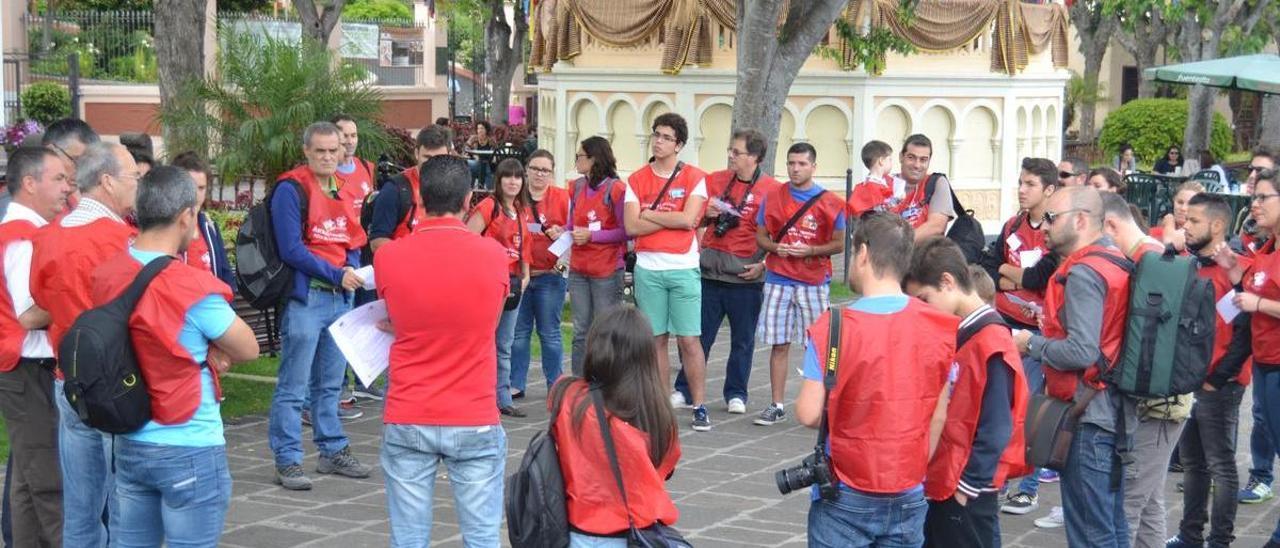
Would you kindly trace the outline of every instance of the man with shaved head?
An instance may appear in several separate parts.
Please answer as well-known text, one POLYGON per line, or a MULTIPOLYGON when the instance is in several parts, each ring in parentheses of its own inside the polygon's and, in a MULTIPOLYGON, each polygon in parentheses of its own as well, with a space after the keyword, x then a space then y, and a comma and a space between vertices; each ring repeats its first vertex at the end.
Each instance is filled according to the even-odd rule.
POLYGON ((1070 546, 1128 546, 1128 537, 1123 506, 1123 470, 1117 447, 1124 449, 1125 433, 1137 423, 1133 405, 1120 405, 1123 396, 1100 381, 1101 370, 1118 361, 1127 313, 1130 262, 1103 231, 1104 210, 1101 195, 1090 187, 1063 187, 1049 198, 1044 223, 1047 246, 1063 259, 1046 292, 1041 335, 1019 330, 1014 336, 1020 352, 1043 361, 1047 392, 1050 397, 1084 406, 1061 477, 1066 534, 1070 546))

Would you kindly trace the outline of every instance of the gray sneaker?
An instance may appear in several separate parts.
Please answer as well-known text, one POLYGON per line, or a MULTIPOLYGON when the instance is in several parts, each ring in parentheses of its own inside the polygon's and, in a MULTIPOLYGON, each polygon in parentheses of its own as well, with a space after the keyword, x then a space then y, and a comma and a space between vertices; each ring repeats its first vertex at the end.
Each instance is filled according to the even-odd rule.
POLYGON ((349 447, 341 450, 329 456, 321 455, 319 458, 316 471, 322 474, 334 474, 354 478, 365 478, 369 477, 371 470, 369 466, 360 463, 350 452, 349 447))
POLYGON ((754 421, 755 425, 770 426, 781 422, 785 422, 786 418, 784 409, 772 404, 771 404, 763 410, 754 421))
POLYGON ((300 464, 296 464, 284 466, 277 466, 275 473, 274 482, 279 485, 288 490, 312 490, 312 483, 310 479, 306 477, 300 464))

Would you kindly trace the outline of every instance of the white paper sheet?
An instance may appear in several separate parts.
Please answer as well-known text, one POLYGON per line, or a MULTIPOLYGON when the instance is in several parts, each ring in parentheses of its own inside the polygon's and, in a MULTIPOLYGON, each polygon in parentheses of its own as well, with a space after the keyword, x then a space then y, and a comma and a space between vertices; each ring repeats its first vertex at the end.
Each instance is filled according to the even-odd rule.
POLYGON ((329 327, 330 334, 360 380, 363 385, 370 386, 378 376, 388 368, 390 349, 394 336, 377 328, 377 323, 388 318, 385 301, 377 300, 354 309, 343 315, 329 327))
POLYGON ((1021 268, 1026 269, 1034 267, 1043 257, 1043 251, 1039 248, 1032 248, 1032 249, 1021 251, 1019 253, 1020 264, 1021 268))
POLYGON ((376 288, 374 273, 374 269, 372 265, 367 265, 369 266, 362 267, 355 270, 355 274, 361 278, 364 281, 363 288, 367 290, 375 290, 376 288))
POLYGON ((557 257, 561 257, 569 250, 572 245, 573 241, 571 232, 564 232, 549 246, 548 250, 557 257))
POLYGON ((1234 303, 1233 300, 1236 294, 1236 290, 1232 290, 1219 299, 1216 304, 1216 309, 1218 313, 1226 323, 1231 323, 1234 319, 1241 311, 1234 303))

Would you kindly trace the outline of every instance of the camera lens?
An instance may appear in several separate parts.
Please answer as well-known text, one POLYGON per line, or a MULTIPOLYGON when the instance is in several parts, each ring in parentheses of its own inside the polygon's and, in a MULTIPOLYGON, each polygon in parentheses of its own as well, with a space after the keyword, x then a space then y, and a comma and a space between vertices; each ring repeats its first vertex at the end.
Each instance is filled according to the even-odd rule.
POLYGON ((795 490, 801 489, 813 485, 815 481, 812 468, 805 465, 801 465, 795 467, 778 471, 775 475, 775 480, 780 493, 784 495, 788 494, 795 490))

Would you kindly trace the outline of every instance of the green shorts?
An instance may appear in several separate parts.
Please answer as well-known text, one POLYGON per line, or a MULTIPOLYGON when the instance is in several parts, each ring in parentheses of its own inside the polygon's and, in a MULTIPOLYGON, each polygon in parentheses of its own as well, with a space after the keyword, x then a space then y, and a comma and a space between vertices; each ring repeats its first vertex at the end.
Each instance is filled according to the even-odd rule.
POLYGON ((701 274, 698 268, 656 271, 647 270, 637 266, 634 271, 635 299, 638 307, 649 319, 655 335, 672 334, 679 336, 701 336, 701 274))

